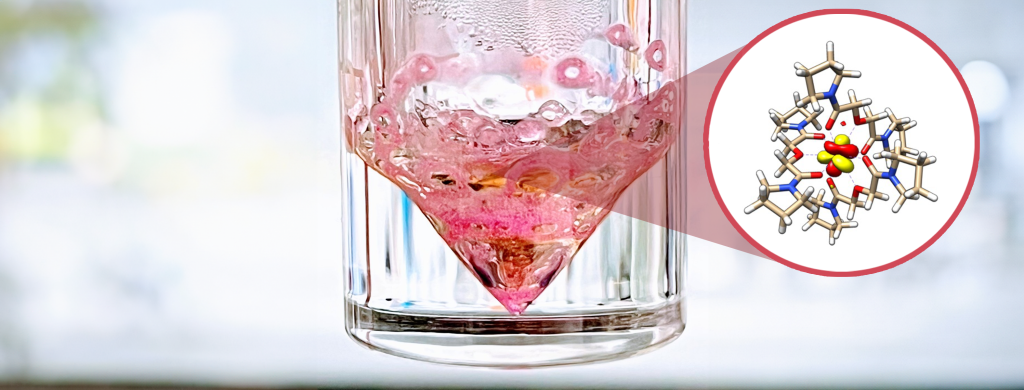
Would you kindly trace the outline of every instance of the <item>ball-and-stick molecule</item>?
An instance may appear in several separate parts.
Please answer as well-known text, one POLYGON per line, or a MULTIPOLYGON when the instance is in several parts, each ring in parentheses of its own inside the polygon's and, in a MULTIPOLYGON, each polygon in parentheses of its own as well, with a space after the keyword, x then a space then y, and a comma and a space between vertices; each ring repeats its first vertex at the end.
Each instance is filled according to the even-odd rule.
POLYGON ((784 113, 769 108, 769 116, 775 126, 770 138, 783 144, 783 149, 773 151, 780 164, 773 176, 779 178, 788 173, 792 178, 784 184, 770 184, 761 170, 755 172, 759 183, 758 199, 743 210, 747 215, 763 207, 770 210, 779 217, 779 233, 783 235, 792 223, 792 216, 802 208, 810 211, 802 230, 806 231, 815 226, 823 227, 829 232, 829 245, 834 245, 843 229, 859 227, 853 219, 857 208, 870 210, 875 200, 888 201, 890 197, 879 190, 879 182, 886 179, 898 193, 891 212, 897 213, 907 200, 916 200, 923 197, 933 202, 938 201, 938 196, 923 186, 923 169, 936 162, 937 157, 907 146, 907 132, 918 124, 908 117, 898 118, 889 107, 880 113, 874 114, 871 109, 872 99, 858 99, 854 91, 848 90, 848 103, 840 103, 837 95, 843 78, 861 78, 861 71, 846 70, 843 64, 835 60, 833 42, 826 44, 826 60, 809 68, 797 61, 794 65, 796 75, 803 78, 807 93, 793 92, 794 106, 784 113), (842 134, 833 137, 823 132, 818 119, 825 111, 825 100, 832 110, 824 126, 826 132, 831 131, 842 112, 851 112, 853 126, 867 125, 866 143, 858 150, 848 135, 842 134), (855 180, 850 196, 842 195, 833 179, 854 172, 858 153, 871 177, 867 186, 857 185, 855 180), (817 162, 825 165, 824 172, 805 171, 795 165, 806 154, 797 146, 808 140, 823 140, 822 149, 816 156, 817 162), (831 70, 835 76, 827 91, 818 93, 812 77, 826 70, 831 70), (913 187, 906 188, 896 175, 901 165, 914 167, 913 187), (814 197, 814 187, 809 185, 800 190, 804 180, 815 180, 824 178, 831 196, 826 202, 826 190, 822 187, 814 197), (787 193, 794 199, 784 209, 768 198, 774 193, 787 193), (889 121, 884 131, 879 132, 876 124, 882 121, 889 121), (868 154, 879 142, 882 150, 878 153, 868 154), (839 211, 842 204, 846 205, 845 220, 839 211), (884 162, 884 169, 875 166, 875 159, 884 162), (795 137, 789 138, 790 130, 795 130, 795 137), (812 125, 817 132, 809 131, 807 125, 812 125), (827 211, 827 219, 822 219, 823 211, 827 211))

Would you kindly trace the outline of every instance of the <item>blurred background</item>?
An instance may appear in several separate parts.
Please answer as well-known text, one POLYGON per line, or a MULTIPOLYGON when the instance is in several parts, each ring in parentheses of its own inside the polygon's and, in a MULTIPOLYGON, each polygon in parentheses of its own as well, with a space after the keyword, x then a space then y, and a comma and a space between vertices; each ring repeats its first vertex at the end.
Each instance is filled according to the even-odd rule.
MULTIPOLYGON (((689 68, 693 70, 736 49, 773 24, 799 13, 824 8, 861 8, 888 14, 915 27, 937 42, 961 70, 973 94, 981 120, 982 158, 975 189, 960 217, 936 244, 912 261, 880 274, 846 279, 812 276, 702 240, 691 240, 689 271, 689 325, 678 341, 658 351, 622 362, 532 371, 496 371, 435 366, 369 352, 348 339, 343 332, 340 230, 339 139, 335 1, 172 0, 0 0, 0 383, 87 384, 102 383, 231 386, 642 387, 1024 387, 1024 218, 1018 150, 1024 142, 1024 2, 883 1, 835 2, 693 0, 689 4, 689 68)), ((896 57, 893 65, 914 78, 912 60, 896 57)))

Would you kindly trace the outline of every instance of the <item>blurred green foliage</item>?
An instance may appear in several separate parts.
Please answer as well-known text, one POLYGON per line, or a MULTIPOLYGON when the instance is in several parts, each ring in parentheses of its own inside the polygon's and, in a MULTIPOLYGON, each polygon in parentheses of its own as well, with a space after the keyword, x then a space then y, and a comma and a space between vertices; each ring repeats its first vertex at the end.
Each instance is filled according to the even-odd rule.
POLYGON ((102 115, 102 99, 99 92, 98 73, 90 61, 90 48, 100 34, 100 15, 96 6, 82 0, 0 0, 0 166, 4 161, 28 163, 66 161, 74 136, 75 129, 85 124, 98 122, 102 115))

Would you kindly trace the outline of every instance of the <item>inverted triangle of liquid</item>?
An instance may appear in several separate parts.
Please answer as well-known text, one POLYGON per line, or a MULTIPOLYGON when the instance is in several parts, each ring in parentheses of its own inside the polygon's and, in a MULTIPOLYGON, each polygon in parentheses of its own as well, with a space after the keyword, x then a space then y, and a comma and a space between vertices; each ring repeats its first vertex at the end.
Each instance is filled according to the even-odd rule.
MULTIPOLYGON (((416 55, 394 76, 384 99, 370 109, 366 131, 346 138, 359 156, 370 166, 402 189, 413 200, 460 260, 511 315, 520 315, 562 271, 608 213, 625 189, 664 157, 680 130, 682 94, 681 82, 671 81, 642 97, 635 81, 623 79, 615 93, 616 101, 631 101, 604 115, 591 114, 588 122, 572 118, 564 107, 553 101, 544 104, 536 115, 514 123, 501 122, 470 110, 445 111, 422 105, 413 113, 398 109, 411 87, 439 77, 438 66, 431 57, 416 55)), ((663 46, 652 45, 652 50, 664 50, 663 46)))

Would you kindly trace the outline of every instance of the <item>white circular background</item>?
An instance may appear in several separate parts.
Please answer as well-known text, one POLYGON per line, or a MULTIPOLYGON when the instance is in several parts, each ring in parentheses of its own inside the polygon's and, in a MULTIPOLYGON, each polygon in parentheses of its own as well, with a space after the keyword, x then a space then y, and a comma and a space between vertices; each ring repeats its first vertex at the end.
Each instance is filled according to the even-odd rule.
MULTIPOLYGON (((710 165, 718 190, 729 213, 754 240, 778 256, 799 265, 825 271, 848 272, 880 267, 914 252, 932 238, 952 216, 968 186, 974 158, 975 134, 968 100, 955 74, 937 52, 908 30, 885 21, 867 16, 842 14, 816 16, 791 23, 770 34, 747 51, 725 79, 713 108, 708 137, 710 165), (794 74, 794 61, 810 67, 826 60, 826 41, 834 41, 835 59, 848 69, 863 72, 860 78, 843 78, 837 94, 840 104, 849 103, 848 91, 853 88, 858 99, 872 99, 871 110, 877 114, 889 106, 897 117, 909 117, 919 123, 906 133, 908 146, 937 157, 937 162, 924 168, 923 187, 939 196, 938 203, 926 199, 908 200, 897 214, 890 211, 899 194, 888 180, 879 180, 878 190, 890 196, 889 201, 876 200, 871 210, 857 209, 854 219, 860 226, 843 230, 833 247, 828 244, 828 231, 819 225, 802 232, 809 212, 803 207, 792 216, 793 223, 782 236, 778 233, 779 217, 764 207, 747 216, 742 210, 757 199, 759 185, 754 172, 763 170, 770 184, 787 184, 793 177, 787 172, 775 179, 774 173, 781 165, 772 153, 785 147, 781 140, 773 142, 769 139, 775 126, 767 113, 771 107, 783 114, 793 107, 793 91, 807 96, 804 80, 794 74)), ((851 111, 841 113, 832 131, 821 130, 829 141, 839 134, 849 134, 852 143, 860 149, 868 139, 868 125, 854 126, 851 111)), ((854 183, 867 187, 870 183, 870 174, 858 155, 853 172, 833 179, 841 194, 851 196, 854 183)), ((806 140, 798 146, 806 155, 795 165, 804 172, 824 171, 814 156, 823 149, 824 140, 806 140)), ((816 92, 828 91, 835 73, 827 69, 814 77, 816 92)), ((914 184, 914 167, 901 163, 896 175, 908 190, 914 184)), ((804 179, 797 187, 802 191, 809 186, 826 189, 825 202, 832 199, 824 177, 820 179, 804 179)), ((769 199, 784 209, 795 200, 789 193, 773 193, 769 199)), ((820 122, 823 126, 832 110, 826 99, 820 122)), ((882 135, 890 122, 884 118, 876 123, 876 130, 882 135)), ((848 206, 842 202, 837 209, 845 221, 848 206)), ((874 143, 869 155, 882 151, 881 141, 874 143)), ((830 211, 822 209, 819 217, 831 223, 830 211)), ((884 159, 873 160, 880 171, 885 169, 884 159)), ((804 118, 798 113, 789 121, 797 123, 804 118)), ((817 132, 812 125, 807 125, 808 132, 817 132)), ((784 135, 795 138, 795 130, 784 135)), ((895 132, 890 142, 899 139, 895 132)))

